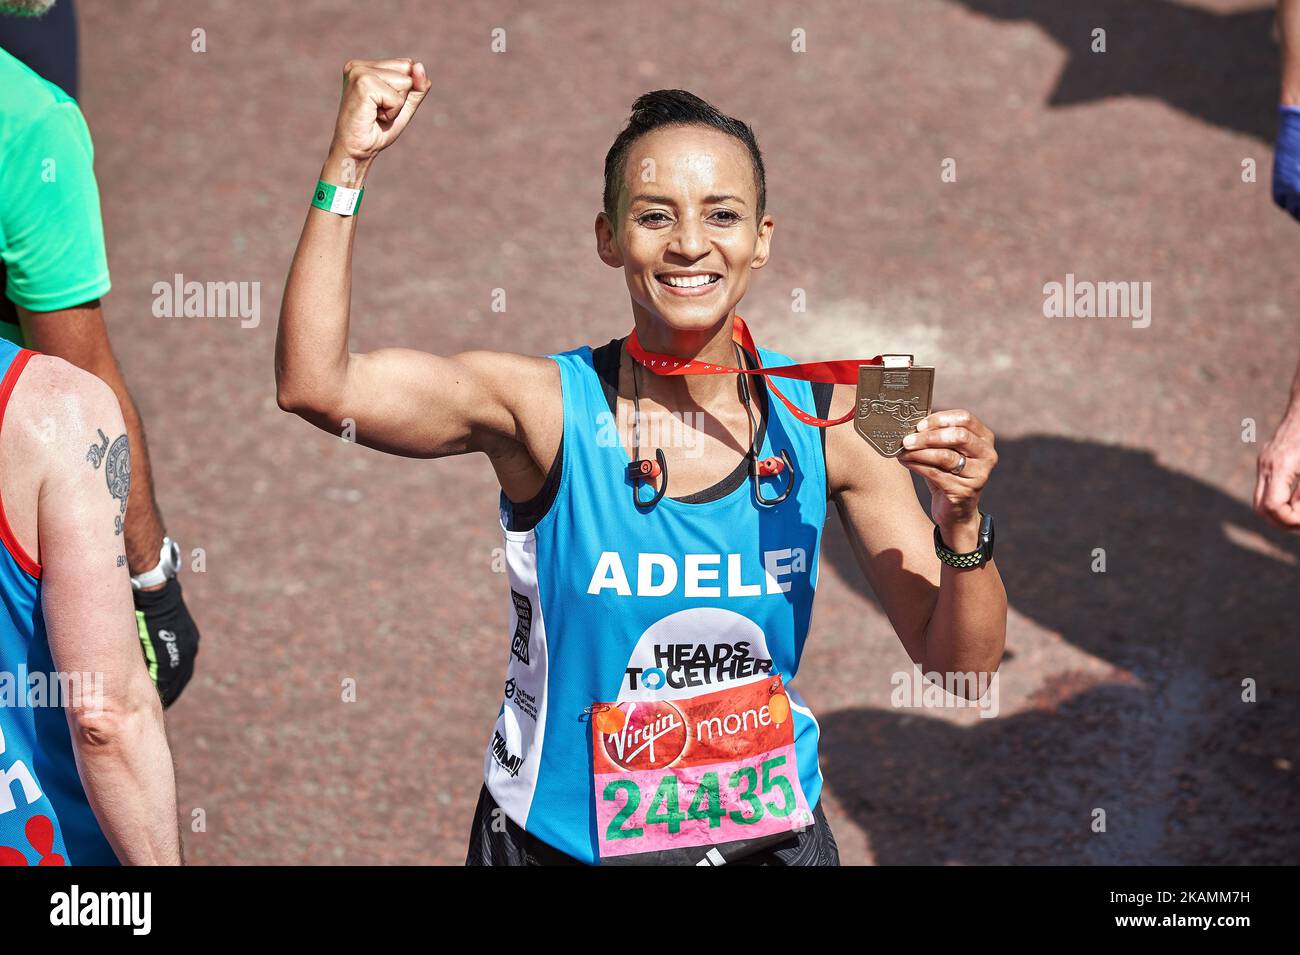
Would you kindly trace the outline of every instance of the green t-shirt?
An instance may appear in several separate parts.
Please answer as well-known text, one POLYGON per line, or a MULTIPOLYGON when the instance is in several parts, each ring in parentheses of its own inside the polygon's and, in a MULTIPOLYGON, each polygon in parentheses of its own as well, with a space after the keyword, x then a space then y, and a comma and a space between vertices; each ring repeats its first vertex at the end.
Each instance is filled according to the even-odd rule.
POLYGON ((110 289, 97 186, 93 171, 93 145, 81 111, 72 98, 0 48, 0 273, 6 301, 0 301, 0 335, 22 345, 15 304, 33 311, 51 311, 72 307, 98 298, 110 289))

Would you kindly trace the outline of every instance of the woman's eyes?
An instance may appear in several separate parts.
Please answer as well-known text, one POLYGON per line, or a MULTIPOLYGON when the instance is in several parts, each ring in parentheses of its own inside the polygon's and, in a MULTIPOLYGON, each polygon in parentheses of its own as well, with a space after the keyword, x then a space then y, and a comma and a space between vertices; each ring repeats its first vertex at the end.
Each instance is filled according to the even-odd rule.
MULTIPOLYGON (((639 224, 646 225, 669 221, 669 216, 663 212, 655 211, 638 216, 636 220, 639 224)), ((742 217, 729 210, 719 210, 709 217, 713 219, 726 216, 718 220, 728 225, 740 221, 742 217)))

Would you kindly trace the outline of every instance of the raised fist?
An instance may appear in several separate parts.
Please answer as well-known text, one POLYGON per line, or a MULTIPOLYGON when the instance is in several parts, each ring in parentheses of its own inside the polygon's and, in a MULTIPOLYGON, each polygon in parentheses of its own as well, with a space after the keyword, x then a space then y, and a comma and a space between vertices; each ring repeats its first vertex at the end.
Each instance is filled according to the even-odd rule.
POLYGON ((406 126, 431 87, 431 82, 422 63, 413 63, 409 57, 383 60, 351 60, 344 67, 345 82, 334 134, 332 153, 360 162, 367 162, 394 142, 406 126))

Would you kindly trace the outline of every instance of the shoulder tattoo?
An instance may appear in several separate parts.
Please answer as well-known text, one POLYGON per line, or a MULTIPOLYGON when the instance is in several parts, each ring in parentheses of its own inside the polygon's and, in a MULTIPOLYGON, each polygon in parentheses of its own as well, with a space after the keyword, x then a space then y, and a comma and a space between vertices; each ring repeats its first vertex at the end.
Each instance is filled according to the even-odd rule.
POLYGON ((124 432, 110 444, 102 429, 97 429, 100 442, 90 446, 86 458, 96 470, 104 463, 106 481, 110 496, 120 501, 119 513, 115 519, 116 534, 123 534, 123 516, 127 507, 131 481, 131 462, 128 436, 124 432))

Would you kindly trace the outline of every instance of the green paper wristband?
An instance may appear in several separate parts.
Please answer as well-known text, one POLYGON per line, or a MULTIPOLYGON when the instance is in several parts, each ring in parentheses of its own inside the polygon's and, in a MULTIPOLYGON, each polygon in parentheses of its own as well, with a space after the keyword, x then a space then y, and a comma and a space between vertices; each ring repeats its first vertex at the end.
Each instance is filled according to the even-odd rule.
POLYGON ((318 179, 311 204, 317 208, 343 216, 353 215, 358 212, 365 188, 353 189, 328 183, 318 179))

